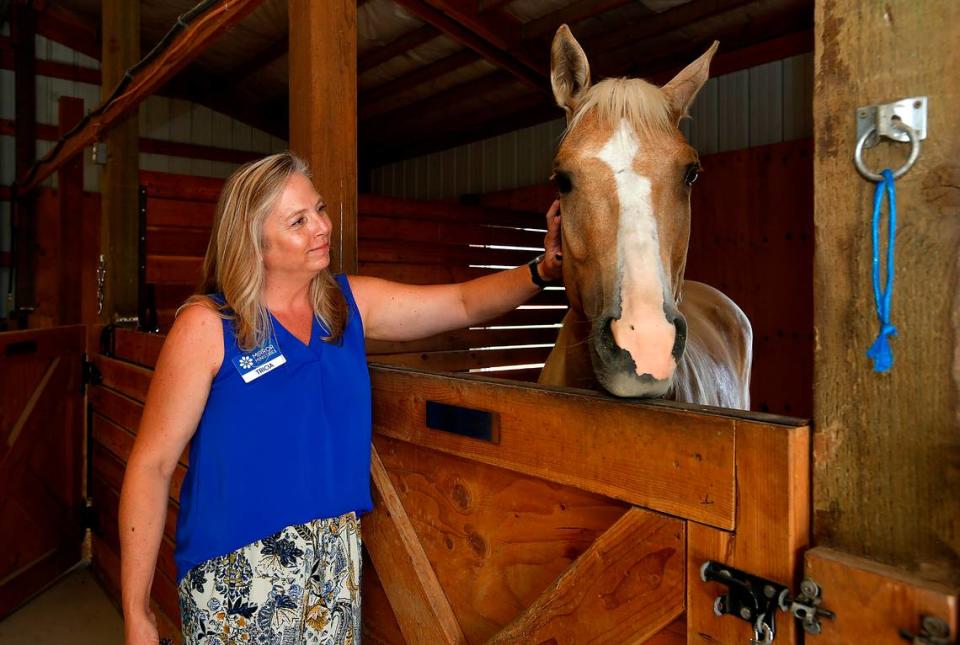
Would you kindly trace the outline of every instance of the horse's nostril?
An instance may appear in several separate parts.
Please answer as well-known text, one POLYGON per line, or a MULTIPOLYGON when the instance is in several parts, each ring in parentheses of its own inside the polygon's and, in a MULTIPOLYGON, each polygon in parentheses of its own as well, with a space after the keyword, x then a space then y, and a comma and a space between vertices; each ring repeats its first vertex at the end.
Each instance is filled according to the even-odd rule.
POLYGON ((602 348, 608 351, 613 351, 618 349, 611 327, 613 320, 612 318, 608 318, 600 325, 599 343, 602 348))
POLYGON ((672 350, 672 355, 678 364, 684 351, 687 331, 687 325, 684 317, 678 313, 673 321, 676 331, 674 343, 672 350))

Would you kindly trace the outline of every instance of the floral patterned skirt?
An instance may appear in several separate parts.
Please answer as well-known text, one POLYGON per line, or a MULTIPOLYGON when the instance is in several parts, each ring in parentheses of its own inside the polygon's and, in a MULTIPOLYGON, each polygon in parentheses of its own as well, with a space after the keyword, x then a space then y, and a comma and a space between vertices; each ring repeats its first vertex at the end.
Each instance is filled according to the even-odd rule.
POLYGON ((211 559, 191 569, 178 586, 185 643, 219 645, 255 643, 264 645, 305 643, 329 645, 359 645, 361 640, 361 603, 360 596, 361 550, 360 523, 354 512, 336 518, 315 520, 306 524, 291 526, 231 553, 211 559))

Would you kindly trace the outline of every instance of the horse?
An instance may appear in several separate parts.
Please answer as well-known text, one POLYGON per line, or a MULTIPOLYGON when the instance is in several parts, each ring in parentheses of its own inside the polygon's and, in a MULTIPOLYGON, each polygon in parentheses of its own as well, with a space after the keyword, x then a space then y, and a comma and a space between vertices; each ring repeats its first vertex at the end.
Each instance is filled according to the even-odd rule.
POLYGON ((541 372, 539 383, 605 390, 619 397, 661 397, 704 405, 749 409, 749 385, 752 355, 752 328, 745 314, 728 296, 703 283, 684 279, 690 227, 690 191, 700 171, 698 155, 679 130, 679 123, 708 77, 717 42, 661 88, 636 78, 610 78, 591 85, 588 58, 566 25, 559 27, 551 47, 551 84, 557 104, 567 113, 567 126, 556 151, 552 176, 560 194, 562 219, 563 277, 570 306, 554 346, 541 372))

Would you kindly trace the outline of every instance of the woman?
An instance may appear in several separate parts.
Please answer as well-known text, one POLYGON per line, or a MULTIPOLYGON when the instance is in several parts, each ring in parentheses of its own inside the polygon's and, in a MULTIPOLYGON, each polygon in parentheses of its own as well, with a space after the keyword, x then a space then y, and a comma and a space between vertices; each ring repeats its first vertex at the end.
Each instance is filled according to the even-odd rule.
POLYGON ((364 338, 394 341, 411 340, 475 324, 515 308, 561 275, 558 202, 549 208, 545 260, 455 285, 413 286, 362 276, 333 276, 329 270, 331 221, 301 159, 283 152, 242 167, 224 184, 205 261, 203 292, 183 305, 159 356, 135 444, 127 466, 120 503, 121 577, 127 644, 157 643, 159 633, 148 601, 165 519, 170 478, 184 449, 190 443, 190 465, 181 493, 176 552, 181 612, 186 642, 266 642, 356 643, 360 641, 360 539, 357 515, 372 508, 369 486, 371 415, 369 375, 365 364, 364 338))

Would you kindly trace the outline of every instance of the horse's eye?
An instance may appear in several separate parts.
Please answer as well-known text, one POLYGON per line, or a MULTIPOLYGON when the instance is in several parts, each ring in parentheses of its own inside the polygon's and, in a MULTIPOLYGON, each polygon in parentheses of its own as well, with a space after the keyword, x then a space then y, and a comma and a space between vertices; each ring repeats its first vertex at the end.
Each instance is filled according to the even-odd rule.
POLYGON ((700 174, 701 170, 699 163, 693 163, 687 166, 684 178, 684 182, 687 186, 691 186, 696 181, 700 174))
POLYGON ((558 190, 562 194, 568 194, 573 188, 570 177, 566 173, 559 171, 555 171, 552 178, 558 190))

